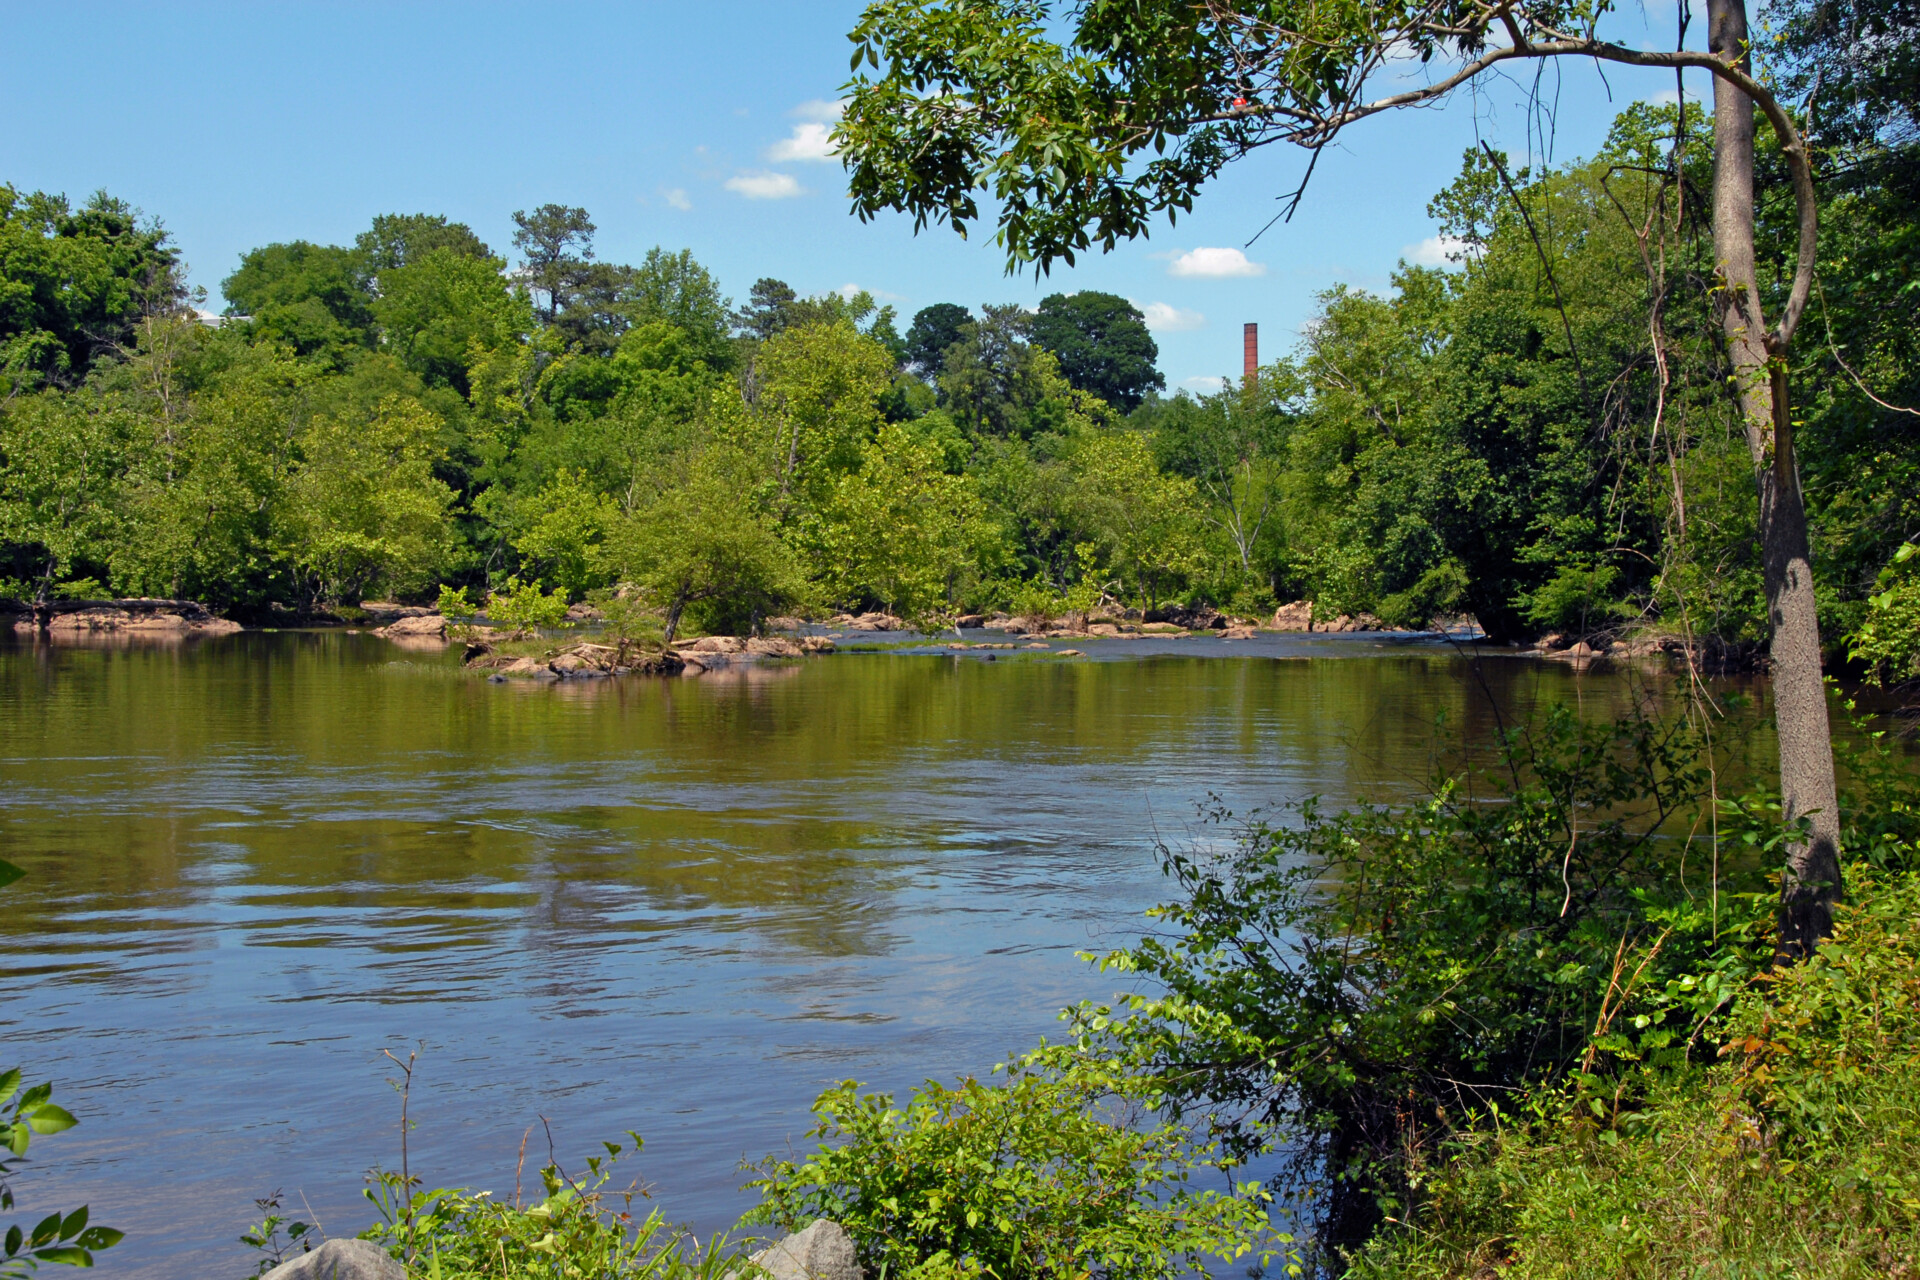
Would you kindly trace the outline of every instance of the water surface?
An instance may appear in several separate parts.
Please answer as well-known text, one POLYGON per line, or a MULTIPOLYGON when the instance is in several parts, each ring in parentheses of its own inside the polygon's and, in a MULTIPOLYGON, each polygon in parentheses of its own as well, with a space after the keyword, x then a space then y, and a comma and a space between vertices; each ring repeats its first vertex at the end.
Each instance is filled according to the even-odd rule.
POLYGON ((709 1230, 742 1211, 740 1159, 803 1144, 811 1098, 846 1077, 888 1087, 985 1069, 1052 1030, 1059 1007, 1113 990, 1074 953, 1124 943, 1163 894, 1154 842, 1210 839, 1193 814, 1211 792, 1242 810, 1317 793, 1336 801, 1409 794, 1440 746, 1487 739, 1496 717, 1564 698, 1604 711, 1631 696, 1620 675, 1514 660, 1468 663, 1443 645, 1354 639, 1079 643, 1089 660, 849 654, 696 679, 495 686, 463 675, 449 655, 405 653, 370 635, 251 633, 183 646, 0 649, 0 850, 28 871, 0 928, 6 1050, 82 1118, 81 1128, 33 1148, 41 1160, 19 1183, 24 1211, 87 1200, 129 1240, 100 1260, 110 1275, 240 1277, 252 1198, 279 1188, 336 1234, 354 1234, 370 1217, 357 1192, 367 1167, 398 1164, 397 1103, 379 1050, 420 1047, 411 1164, 433 1184, 511 1188, 518 1144, 531 1124, 530 1169, 547 1150, 544 1116, 564 1165, 631 1128, 648 1140, 642 1166, 667 1214, 709 1230))

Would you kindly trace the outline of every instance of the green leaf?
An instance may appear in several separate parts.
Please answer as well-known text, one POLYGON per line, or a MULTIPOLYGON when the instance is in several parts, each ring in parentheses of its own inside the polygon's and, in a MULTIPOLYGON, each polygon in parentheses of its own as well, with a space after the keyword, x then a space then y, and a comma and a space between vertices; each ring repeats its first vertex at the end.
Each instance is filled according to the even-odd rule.
POLYGON ((91 1268, 93 1260, 87 1250, 74 1245, 58 1245, 42 1249, 35 1250, 33 1255, 37 1260, 91 1268))
POLYGON ((86 1227, 89 1214, 88 1206, 82 1205, 67 1216, 63 1221, 59 1235, 61 1239, 70 1239, 86 1227))
POLYGON ((76 1126, 78 1122, 72 1115, 58 1105, 50 1103, 43 1103, 31 1111, 27 1119, 35 1133, 46 1135, 61 1132, 76 1126))
POLYGON ((93 1250, 100 1250, 112 1247, 124 1239, 124 1233, 111 1227, 93 1226, 80 1234, 75 1243, 84 1249, 93 1250))
POLYGON ((13 864, 4 860, 0 860, 0 889, 22 878, 25 874, 24 870, 13 864))

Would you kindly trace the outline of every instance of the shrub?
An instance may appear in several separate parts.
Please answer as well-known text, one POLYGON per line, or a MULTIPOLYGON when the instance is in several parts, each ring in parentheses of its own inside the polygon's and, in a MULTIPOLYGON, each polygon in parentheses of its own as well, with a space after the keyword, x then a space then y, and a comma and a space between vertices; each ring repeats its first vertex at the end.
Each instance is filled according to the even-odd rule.
POLYGON ((1355 1277, 1402 1280, 1499 1274, 1510 1278, 1683 1276, 1728 1280, 1778 1276, 1817 1280, 1920 1275, 1920 879, 1908 871, 1886 876, 1861 863, 1848 871, 1855 901, 1839 908, 1834 936, 1810 961, 1769 973, 1744 992, 1727 1023, 1717 1065, 1661 1074, 1643 1070, 1627 1083, 1628 1107, 1578 1086, 1541 1093, 1499 1128, 1486 1126, 1462 1136, 1433 1175, 1417 1226, 1385 1233, 1356 1259, 1355 1277))
POLYGON ((814 1104, 821 1149, 798 1161, 768 1159, 750 1185, 764 1198, 746 1220, 795 1228, 819 1216, 843 1223, 855 1241, 868 1274, 931 1278, 970 1276, 1161 1280, 1212 1256, 1231 1262, 1263 1247, 1263 1263, 1291 1237, 1264 1238, 1267 1196, 1254 1184, 1242 1185, 1232 1195, 1189 1187, 1196 1171, 1221 1165, 1216 1150, 1196 1143, 1183 1127, 1122 1112, 1124 1086, 1068 1055, 1046 1064, 1038 1058, 1007 1068, 1004 1083, 990 1084, 968 1077, 952 1088, 929 1081, 900 1109, 886 1093, 861 1094, 853 1081, 828 1090, 814 1104))
POLYGON ((442 583, 435 606, 439 613, 451 622, 465 623, 470 622, 477 612, 476 606, 469 600, 466 587, 456 588, 442 583))
POLYGON ((516 631, 530 631, 561 626, 565 623, 568 605, 565 593, 557 590, 549 594, 542 593, 540 581, 523 583, 516 576, 508 578, 504 590, 496 590, 488 597, 487 616, 494 623, 516 631))
POLYGON ((632 1202, 642 1193, 637 1182, 618 1192, 607 1189, 624 1147, 606 1142, 604 1157, 588 1157, 586 1178, 572 1181, 552 1162, 540 1171, 544 1195, 529 1206, 497 1204, 488 1193, 461 1189, 413 1190, 401 1174, 376 1174, 366 1194, 379 1210, 381 1221, 361 1236, 381 1244, 409 1265, 410 1273, 436 1280, 521 1280, 525 1276, 592 1277, 596 1280, 713 1280, 744 1272, 746 1263, 719 1238, 705 1246, 667 1225, 657 1208, 636 1219, 632 1202))

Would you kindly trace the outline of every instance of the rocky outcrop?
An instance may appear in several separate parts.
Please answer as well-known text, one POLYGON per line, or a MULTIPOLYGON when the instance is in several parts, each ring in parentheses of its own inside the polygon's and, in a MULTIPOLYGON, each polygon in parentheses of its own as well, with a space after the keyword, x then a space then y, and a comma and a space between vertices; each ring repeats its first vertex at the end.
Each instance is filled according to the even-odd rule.
POLYGON ((790 1235, 751 1256, 750 1261, 764 1271, 773 1280, 864 1280, 852 1239, 841 1226, 829 1220, 819 1219, 802 1231, 790 1235))
POLYGON ((1271 630, 1286 632, 1304 632, 1312 630, 1313 605, 1311 601, 1301 600, 1279 606, 1269 623, 1271 630))
POLYGON ((26 631, 43 628, 51 638, 78 638, 100 635, 118 635, 176 638, 230 634, 242 630, 239 623, 216 616, 203 605, 193 601, 141 598, 109 601, 60 601, 49 604, 44 622, 28 619, 16 623, 16 630, 26 631))
POLYGON ((1208 604, 1190 605, 1164 605, 1146 612, 1142 621, 1149 623, 1170 623, 1189 630, 1222 630, 1231 622, 1221 611, 1208 604))
POLYGON ((370 1241, 357 1239, 330 1239, 312 1251, 284 1263, 265 1273, 260 1280, 406 1280, 405 1268, 378 1245, 370 1241))
POLYGON ((833 620, 833 625, 846 629, 865 632, 880 631, 907 631, 912 629, 904 619, 882 612, 870 612, 859 615, 839 614, 833 620))
POLYGON ((422 611, 417 613, 411 613, 375 630, 373 634, 397 641, 428 641, 444 643, 448 640, 448 623, 444 617, 432 611, 422 611))

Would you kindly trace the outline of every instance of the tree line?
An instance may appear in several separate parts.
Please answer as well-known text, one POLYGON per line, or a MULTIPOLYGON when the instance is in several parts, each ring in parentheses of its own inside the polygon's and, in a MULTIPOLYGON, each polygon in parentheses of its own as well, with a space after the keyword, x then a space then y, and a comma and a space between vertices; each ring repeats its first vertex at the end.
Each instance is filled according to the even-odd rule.
MULTIPOLYGON (((231 307, 216 327, 197 317, 164 231, 104 193, 83 205, 0 187, 0 595, 188 595, 243 617, 317 613, 377 595, 430 600, 441 583, 478 589, 535 581, 571 599, 630 583, 699 626, 734 629, 795 609, 878 608, 920 620, 1078 593, 1149 607, 1200 601, 1253 617, 1293 599, 1410 628, 1467 612, 1496 640, 1653 627, 1741 643, 1769 634, 1766 579, 1739 407, 1727 394, 1729 350, 1716 325, 1712 131, 1699 106, 1634 104, 1592 158, 1537 172, 1480 148, 1429 206, 1456 258, 1447 269, 1402 264, 1390 290, 1330 289, 1294 352, 1221 393, 1166 395, 1154 341, 1133 305, 1108 293, 1052 294, 1038 306, 933 304, 902 321, 868 295, 803 297, 778 279, 760 279, 737 308, 690 253, 655 249, 634 265, 599 260, 587 211, 553 204, 516 215, 511 261, 444 216, 382 215, 348 247, 282 242, 248 252, 222 286, 231 307)), ((1915 191, 1910 173, 1852 134, 1830 145, 1817 342, 1797 349, 1794 384, 1818 389, 1796 412, 1823 634, 1886 679, 1919 675, 1912 541, 1920 522, 1920 382, 1910 322, 1915 191)), ((1757 207, 1758 243, 1771 260, 1791 260, 1794 206, 1778 198, 1757 207)))

